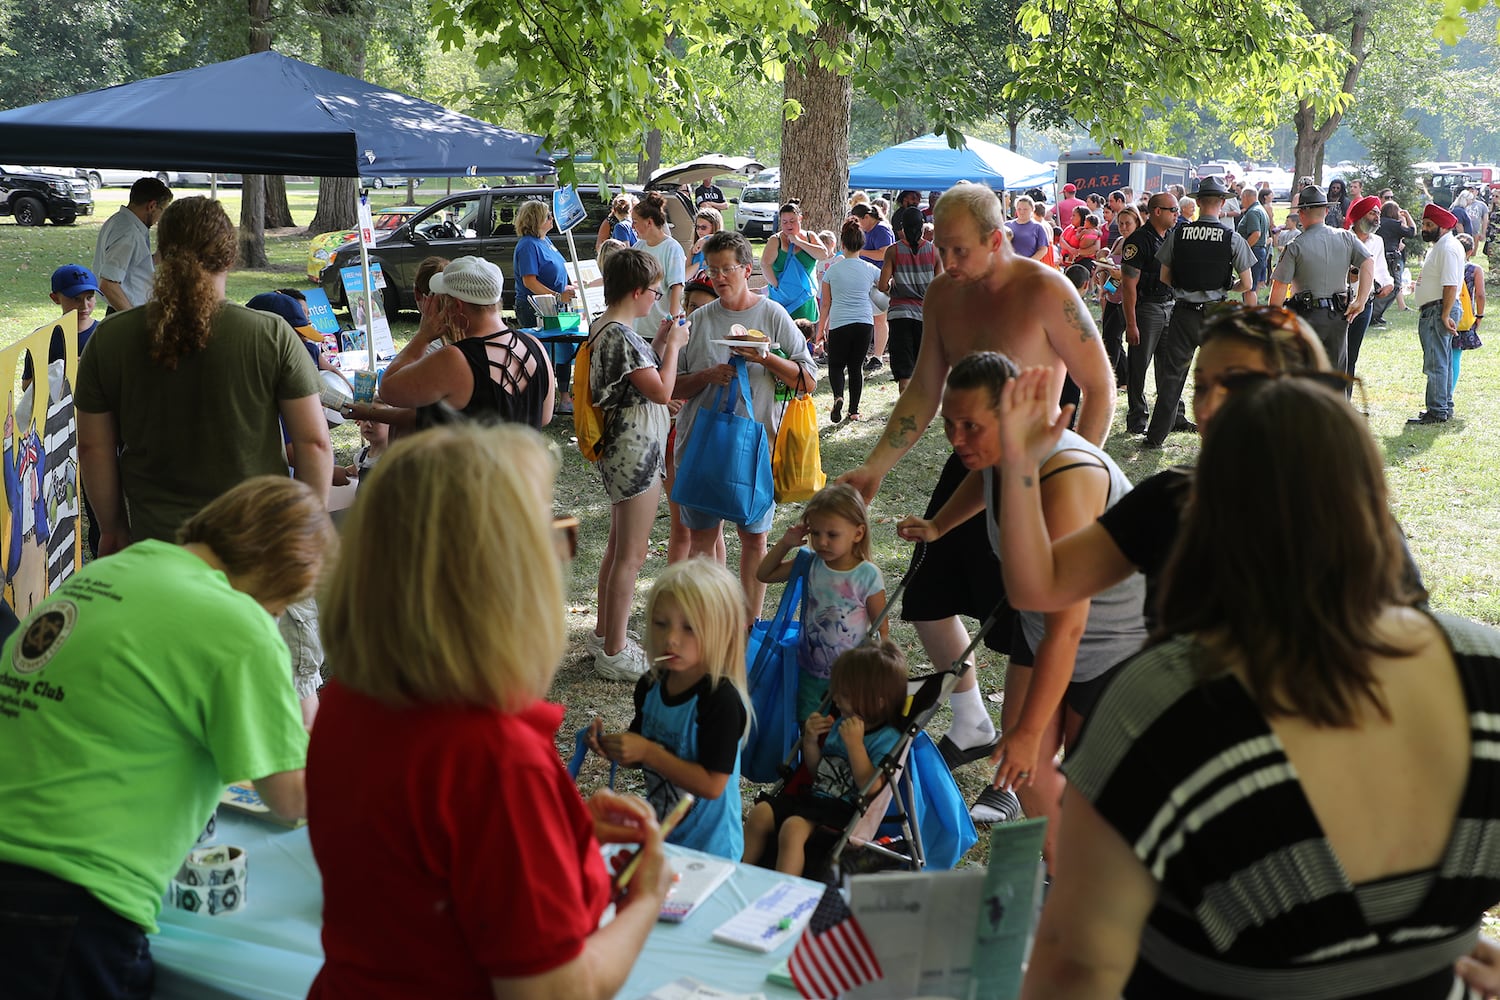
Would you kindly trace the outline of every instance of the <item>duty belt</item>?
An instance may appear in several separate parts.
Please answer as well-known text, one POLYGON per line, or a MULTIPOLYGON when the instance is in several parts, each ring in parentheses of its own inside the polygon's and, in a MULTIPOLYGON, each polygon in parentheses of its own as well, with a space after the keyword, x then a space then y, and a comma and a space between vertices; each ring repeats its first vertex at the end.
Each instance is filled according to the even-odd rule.
POLYGON ((1346 295, 1338 294, 1328 297, 1322 297, 1314 298, 1310 293, 1299 293, 1286 302, 1292 309, 1302 312, 1306 312, 1315 309, 1323 309, 1340 312, 1348 308, 1348 299, 1346 295))
POLYGON ((1174 301, 1174 296, 1169 293, 1156 296, 1145 295, 1141 296, 1142 300, 1150 303, 1161 304, 1170 303, 1174 301))

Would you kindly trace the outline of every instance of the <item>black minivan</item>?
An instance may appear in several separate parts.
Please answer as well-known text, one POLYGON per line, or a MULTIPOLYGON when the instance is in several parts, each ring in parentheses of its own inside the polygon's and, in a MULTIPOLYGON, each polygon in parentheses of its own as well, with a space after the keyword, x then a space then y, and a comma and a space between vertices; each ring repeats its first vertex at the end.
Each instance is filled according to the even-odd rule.
MULTIPOLYGON (((513 256, 518 238, 513 221, 524 200, 543 200, 550 204, 554 188, 547 185, 521 185, 456 192, 426 207, 391 231, 376 234, 376 245, 369 250, 370 264, 379 263, 385 276, 384 303, 387 314, 417 308, 413 288, 417 266, 430 255, 453 259, 464 256, 479 256, 498 264, 505 276, 504 306, 512 309, 514 302, 513 256)), ((609 209, 594 185, 577 190, 588 217, 572 231, 580 259, 594 259, 596 235, 609 209)), ((360 263, 358 242, 349 242, 334 252, 318 280, 334 307, 346 306, 340 270, 360 263)), ((569 258, 566 235, 555 232, 548 235, 564 257, 569 258)))

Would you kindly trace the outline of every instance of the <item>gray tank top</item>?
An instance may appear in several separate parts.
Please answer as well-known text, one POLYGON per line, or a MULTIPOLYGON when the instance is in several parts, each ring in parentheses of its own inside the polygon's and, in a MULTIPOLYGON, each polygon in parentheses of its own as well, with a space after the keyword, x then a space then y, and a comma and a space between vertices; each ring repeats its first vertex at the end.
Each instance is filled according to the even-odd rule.
MULTIPOLYGON (((1144 577, 1138 572, 1092 598, 1084 632, 1079 642, 1072 682, 1082 682, 1096 678, 1141 649, 1147 637, 1143 614, 1146 589, 1144 577)), ((1043 461, 1043 465, 1060 451, 1082 452, 1093 459, 1085 464, 1106 469, 1110 480, 1106 510, 1132 488, 1126 476, 1106 453, 1072 431, 1064 431, 1059 443, 1043 461)), ((986 526, 991 544, 998 558, 1000 552, 998 519, 999 505, 999 482, 994 468, 982 469, 987 515, 986 526)), ((1045 615, 1037 612, 1021 611, 1018 615, 1027 644, 1035 651, 1045 633, 1045 615)), ((1088 475, 1093 473, 1065 466, 1048 474, 1088 475)))

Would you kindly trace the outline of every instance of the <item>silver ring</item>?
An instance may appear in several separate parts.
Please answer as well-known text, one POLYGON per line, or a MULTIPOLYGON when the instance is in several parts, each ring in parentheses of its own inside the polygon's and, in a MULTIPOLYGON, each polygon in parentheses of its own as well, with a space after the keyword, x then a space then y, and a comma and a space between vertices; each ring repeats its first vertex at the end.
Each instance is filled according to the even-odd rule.
POLYGON ((1016 776, 1018 779, 1030 777, 1030 771, 1019 771, 1016 776))

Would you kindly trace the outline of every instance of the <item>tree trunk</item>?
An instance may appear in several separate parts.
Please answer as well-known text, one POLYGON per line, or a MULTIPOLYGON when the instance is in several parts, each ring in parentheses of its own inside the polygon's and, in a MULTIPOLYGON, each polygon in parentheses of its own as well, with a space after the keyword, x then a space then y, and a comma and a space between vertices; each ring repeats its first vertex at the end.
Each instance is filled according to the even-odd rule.
MULTIPOLYGON (((238 235, 238 264, 242 268, 261 269, 267 267, 269 263, 264 244, 265 211, 266 203, 264 178, 260 175, 244 174, 240 221, 238 235)), ((270 0, 247 0, 249 17, 248 48, 249 53, 268 51, 271 45, 270 0)))
POLYGON ((647 133, 642 153, 638 159, 637 184, 644 185, 648 182, 651 176, 660 166, 662 146, 662 132, 658 129, 653 129, 647 133))
MULTIPOLYGON (((366 43, 372 17, 371 5, 365 0, 323 0, 319 10, 318 27, 320 35, 321 65, 325 68, 359 78, 363 77, 365 67, 366 43)), ((313 233, 354 228, 357 224, 358 177, 320 177, 317 206, 308 230, 313 233)))
POLYGON ((280 175, 266 175, 265 180, 265 227, 270 228, 283 228, 295 226, 289 206, 286 188, 285 177, 280 175))
POLYGON ((796 119, 783 118, 781 191, 784 200, 800 199, 806 229, 837 231, 847 214, 848 174, 852 80, 818 64, 818 54, 844 45, 848 32, 827 20, 820 27, 805 62, 789 64, 785 70, 784 98, 800 103, 803 113, 796 119))
MULTIPOLYGON (((1315 111, 1307 100, 1302 100, 1294 116, 1296 135, 1294 176, 1297 180, 1304 176, 1312 176, 1315 183, 1321 184, 1324 146, 1337 130, 1343 116, 1343 112, 1333 112, 1321 123, 1317 122, 1315 111)), ((1350 14, 1347 51, 1353 58, 1346 70, 1341 87, 1341 93, 1352 95, 1363 65, 1369 53, 1365 45, 1370 15, 1367 5, 1358 4, 1350 14)), ((1318 26, 1315 21, 1315 26, 1329 33, 1341 26, 1332 24, 1318 26)))
POLYGON ((247 269, 265 269, 269 264, 264 243, 264 230, 265 188, 263 175, 246 174, 243 178, 241 219, 238 236, 238 266, 247 269))
POLYGON ((1009 149, 1013 152, 1018 151, 1018 130, 1020 122, 1020 118, 1012 118, 1007 121, 1009 132, 1009 149))
POLYGON ((342 229, 353 229, 357 224, 357 202, 359 191, 358 177, 324 177, 319 179, 319 193, 315 214, 308 228, 309 232, 315 234, 342 229))

